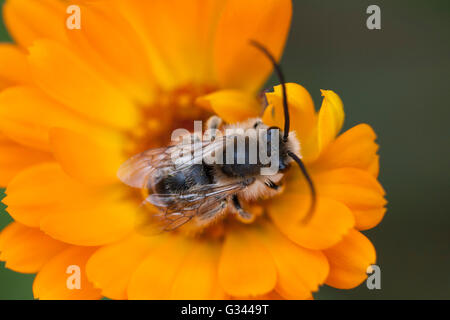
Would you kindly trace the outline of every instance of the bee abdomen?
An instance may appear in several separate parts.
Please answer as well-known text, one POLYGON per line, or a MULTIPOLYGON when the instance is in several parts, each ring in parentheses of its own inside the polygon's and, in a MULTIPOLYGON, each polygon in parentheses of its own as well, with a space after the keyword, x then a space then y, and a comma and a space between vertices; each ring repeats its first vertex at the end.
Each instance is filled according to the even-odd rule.
POLYGON ((181 194, 189 190, 193 187, 197 185, 205 185, 214 183, 214 175, 213 168, 205 164, 196 164, 184 170, 175 172, 172 174, 168 175, 159 181, 154 187, 154 192, 161 194, 181 194))

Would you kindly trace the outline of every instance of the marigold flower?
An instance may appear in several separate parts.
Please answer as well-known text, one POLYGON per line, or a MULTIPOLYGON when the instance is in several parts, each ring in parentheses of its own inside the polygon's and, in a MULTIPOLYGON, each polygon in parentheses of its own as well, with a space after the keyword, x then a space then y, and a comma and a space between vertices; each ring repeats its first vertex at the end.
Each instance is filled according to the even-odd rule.
MULTIPOLYGON (((259 298, 310 299, 322 284, 344 289, 356 287, 366 278, 366 268, 375 262, 375 248, 360 231, 375 227, 383 217, 386 203, 383 189, 377 180, 379 165, 375 133, 368 124, 360 124, 339 135, 344 119, 343 103, 336 93, 324 89, 322 107, 316 113, 310 94, 301 86, 290 82, 287 86, 292 128, 300 139, 302 157, 317 187, 318 199, 315 215, 307 225, 297 223, 308 206, 310 198, 305 179, 298 170, 290 170, 284 182, 284 190, 279 196, 249 204, 258 217, 251 223, 243 224, 233 216, 193 235, 176 231, 150 237, 136 231, 136 219, 141 199, 116 178, 117 168, 130 156, 146 149, 166 145, 174 128, 191 128, 194 120, 202 120, 215 113, 230 123, 261 115, 257 93, 272 69, 266 58, 248 44, 249 38, 264 43, 279 59, 288 33, 292 9, 290 0, 168 1, 125 0, 81 2, 82 30, 65 29, 66 3, 56 0, 7 0, 4 9, 4 20, 16 44, 0 44, 0 185, 6 187, 5 203, 14 221, 0 233, 0 257, 9 269, 25 273, 37 273, 33 287, 34 297, 42 299, 97 299, 103 296, 114 299, 204 299, 259 298), (81 290, 67 288, 67 268, 70 264, 81 267, 81 290)), ((276 86, 274 92, 266 93, 268 105, 263 116, 265 124, 283 126, 281 87, 276 86)))

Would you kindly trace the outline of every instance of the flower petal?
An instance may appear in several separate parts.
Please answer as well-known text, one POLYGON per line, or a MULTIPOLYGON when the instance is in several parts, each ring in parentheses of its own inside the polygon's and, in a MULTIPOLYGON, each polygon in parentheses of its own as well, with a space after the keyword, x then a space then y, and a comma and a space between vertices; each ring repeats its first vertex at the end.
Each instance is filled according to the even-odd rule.
POLYGON ((95 3, 88 3, 79 6, 82 13, 82 28, 79 30, 67 30, 67 34, 70 42, 74 47, 76 53, 81 56, 95 68, 109 79, 143 104, 148 104, 152 93, 150 89, 155 87, 154 81, 145 52, 135 33, 121 15, 111 9, 111 1, 104 1, 95 3))
POLYGON ((378 145, 374 141, 376 138, 376 134, 370 126, 366 124, 359 124, 340 135, 324 152, 313 167, 319 167, 322 169, 327 169, 348 167, 352 167, 367 170, 373 163, 377 157, 376 153, 378 149, 378 145))
POLYGON ((269 203, 268 208, 269 215, 281 232, 287 236, 288 238, 301 246, 311 249, 318 250, 330 247, 339 242, 342 238, 354 225, 354 218, 350 210, 343 204, 335 200, 321 196, 318 197, 315 211, 313 216, 307 224, 302 224, 301 220, 303 216, 308 210, 311 199, 310 194, 289 193, 285 193, 269 203))
POLYGON ((29 70, 28 63, 26 56, 23 51, 22 51, 15 45, 7 43, 0 43, 0 65, 2 66, 0 69, 0 82, 10 85, 25 84, 31 82, 31 75, 29 70))
POLYGON ((46 263, 39 272, 36 277, 33 284, 33 292, 35 297, 44 300, 88 300, 101 298, 100 290, 94 288, 91 283, 87 280, 85 268, 86 263, 92 253, 97 248, 82 247, 72 246, 62 252, 46 263), (80 273, 80 289, 74 288, 69 288, 68 284, 76 274, 70 271, 69 266, 75 266, 79 267, 80 273))
POLYGON ((277 276, 276 265, 269 251, 257 240, 246 233, 245 229, 240 230, 228 230, 219 263, 219 280, 224 290, 230 295, 240 297, 245 297, 266 294, 273 290, 276 284, 277 276))
POLYGON ((278 270, 278 278, 276 287, 276 291, 285 298, 290 299, 310 299, 311 293, 318 290, 318 286, 324 283, 329 271, 328 261, 321 251, 306 249, 297 245, 284 236, 275 228, 266 223, 263 229, 256 229, 255 235, 261 240, 268 249, 273 257, 278 270))
POLYGON ((209 243, 202 241, 197 241, 194 247, 184 260, 182 268, 179 269, 174 279, 170 297, 173 299, 182 300, 189 299, 187 300, 223 299, 225 294, 219 284, 217 273, 218 262, 220 251, 220 245, 217 243, 209 243))
POLYGON ((318 140, 319 150, 324 150, 335 138, 341 129, 343 124, 345 115, 344 116, 343 104, 341 99, 337 94, 330 90, 321 90, 323 96, 323 100, 322 105, 319 111, 318 120, 318 140))
POLYGON ((272 65, 265 56, 250 44, 248 40, 255 40, 267 47, 277 60, 280 58, 290 26, 292 10, 291 0, 249 0, 245 1, 235 0, 226 1, 225 7, 219 22, 215 41, 214 54, 215 64, 219 83, 221 87, 248 90, 254 92, 261 86, 272 69, 272 65))
POLYGON ((109 141, 113 139, 117 139, 118 134, 94 124, 80 117, 48 97, 41 90, 31 87, 21 87, 8 88, 0 93, 0 117, 4 120, 0 124, 1 130, 12 139, 24 145, 46 151, 50 151, 49 138, 49 129, 55 126, 70 129, 79 132, 88 132, 96 139, 101 139, 109 141))
POLYGON ((8 186, 6 192, 7 196, 3 201, 8 207, 8 211, 15 220, 33 227, 39 227, 55 239, 72 244, 85 245, 99 245, 113 242, 123 238, 133 230, 136 217, 136 204, 124 196, 122 188, 94 188, 76 182, 66 175, 56 163, 44 163, 25 170, 16 176, 8 186))
POLYGON ((22 170, 32 165, 42 162, 51 161, 52 159, 51 154, 32 149, 16 143, 1 134, 0 135, 0 186, 6 187, 13 177, 19 173, 22 170))
POLYGON ((257 117, 261 114, 262 108, 255 97, 243 91, 230 89, 228 90, 220 90, 198 98, 196 103, 206 109, 212 110, 227 123, 235 123, 240 121, 244 121, 250 118, 257 117))
POLYGON ((191 83, 198 84, 212 83, 213 79, 212 56, 211 50, 213 38, 213 34, 216 29, 217 20, 223 6, 223 2, 212 0, 175 1, 152 1, 131 0, 119 2, 119 9, 133 26, 145 45, 149 59, 152 65, 152 69, 160 84, 167 89, 191 83), (164 32, 155 32, 155 30, 164 30, 164 32))
POLYGON ((151 251, 155 244, 161 241, 161 237, 145 237, 135 234, 119 242, 104 246, 99 249, 92 255, 87 264, 86 269, 88 279, 94 283, 94 286, 101 289, 104 296, 114 299, 126 299, 127 295, 126 291, 132 275, 139 265, 151 251))
POLYGON ((354 168, 338 168, 340 169, 329 170, 314 174, 314 181, 318 188, 318 191, 321 195, 333 198, 343 203, 352 209, 363 209, 382 208, 386 203, 384 196, 385 192, 381 185, 369 172, 354 168))
POLYGON ((126 159, 124 158, 120 148, 120 141, 109 141, 103 140, 102 142, 96 141, 92 138, 63 128, 52 128, 50 131, 50 144, 55 157, 61 165, 65 172, 72 177, 87 184, 105 184, 118 182, 117 173, 119 167, 126 159))
POLYGON ((357 286, 367 278, 366 270, 370 265, 375 263, 376 257, 375 249, 370 241, 362 234, 356 230, 352 230, 344 238, 344 239, 335 246, 324 251, 330 264, 330 272, 325 284, 341 289, 350 289, 357 286))
POLYGON ((49 0, 7 0, 3 8, 4 16, 4 20, 8 30, 16 42, 18 42, 21 46, 26 47, 32 44, 34 40, 41 38, 48 38, 57 40, 63 42, 67 41, 65 33, 67 15, 65 7, 61 1, 49 0))
POLYGON ((8 206, 7 210, 10 215, 17 221, 31 227, 39 227, 41 219, 48 214, 50 209, 59 210, 65 202, 72 203, 75 196, 83 194, 83 186, 73 183, 61 169, 57 163, 50 162, 32 166, 24 170, 12 179, 6 190, 6 196, 2 201, 8 206))
MULTIPOLYGON (((296 135, 300 142, 302 159, 307 162, 311 159, 317 157, 318 153, 317 136, 316 129, 317 119, 312 98, 306 89, 300 85, 293 83, 287 83, 286 86, 289 108, 290 122, 290 130, 295 131, 296 135)), ((267 92, 266 97, 269 105, 264 112, 263 118, 263 122, 270 126, 277 126, 283 129, 285 121, 282 94, 282 85, 274 86, 274 92, 267 92)))
POLYGON ((47 40, 39 40, 29 49, 30 53, 29 60, 33 77, 38 84, 48 95, 77 112, 93 120, 120 128, 131 128, 136 125, 138 118, 136 106, 116 88, 105 80, 101 75, 91 68, 71 51, 65 47, 53 41, 47 40))
POLYGON ((168 299, 170 296, 175 277, 191 248, 193 243, 184 237, 170 235, 163 241, 154 247, 151 252, 143 262, 139 266, 132 276, 128 287, 127 294, 129 299, 149 300, 158 299, 168 299))
POLYGON ((18 272, 27 273, 37 273, 46 262, 68 247, 68 245, 51 238, 38 229, 27 227, 17 222, 13 222, 0 232, 0 261, 6 261, 5 267, 18 272))

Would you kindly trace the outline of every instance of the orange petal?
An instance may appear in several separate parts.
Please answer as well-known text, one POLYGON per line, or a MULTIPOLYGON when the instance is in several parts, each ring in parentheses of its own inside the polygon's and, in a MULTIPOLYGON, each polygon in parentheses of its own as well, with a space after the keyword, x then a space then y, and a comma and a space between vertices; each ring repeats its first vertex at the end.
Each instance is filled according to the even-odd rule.
POLYGON ((26 56, 23 51, 22 51, 15 45, 7 43, 0 43, 0 65, 2 66, 0 69, 0 81, 6 83, 10 85, 25 84, 31 82, 31 75, 29 70, 28 63, 26 56))
POLYGON ((118 182, 117 173, 119 167, 125 160, 121 152, 120 145, 120 141, 96 141, 92 138, 63 128, 52 128, 50 131, 50 139, 51 147, 55 157, 61 165, 65 172, 72 177, 87 184, 105 184, 118 182))
POLYGON ((217 20, 223 6, 223 2, 212 0, 175 1, 152 1, 131 0, 119 2, 119 9, 133 26, 144 44, 155 75, 162 86, 168 89, 178 86, 193 83, 198 84, 213 83, 212 54, 211 50, 214 32, 216 28, 217 20), (164 30, 164 32, 155 32, 155 30, 164 30))
POLYGON ((345 118, 342 101, 337 94, 330 90, 321 90, 323 97, 324 97, 321 108, 320 107, 318 118, 318 142, 319 150, 324 150, 335 138, 341 129, 345 118))
POLYGON ((85 266, 87 261, 95 249, 95 248, 72 246, 62 252, 46 263, 39 272, 36 277, 33 284, 33 292, 35 297, 44 300, 51 300, 55 299, 66 300, 88 300, 101 298, 100 290, 94 288, 92 284, 87 279, 85 266), (73 266, 78 267, 80 272, 80 289, 72 286, 74 283, 72 281, 77 274, 68 267, 73 266))
POLYGON ((276 287, 276 291, 284 297, 288 299, 310 299, 311 293, 318 290, 318 286, 324 283, 329 271, 328 261, 321 251, 312 250, 306 249, 297 245, 288 239, 272 226, 266 224, 264 229, 257 229, 256 235, 264 244, 269 250, 274 259, 278 273, 278 278, 276 287))
POLYGON ((8 206, 8 213, 17 221, 31 227, 39 227, 41 219, 47 214, 49 209, 58 210, 63 206, 64 202, 68 203, 73 202, 73 195, 82 195, 83 186, 73 183, 61 169, 57 163, 49 162, 36 165, 28 168, 19 173, 9 184, 6 190, 7 197, 2 201, 8 206))
POLYGON ((132 201, 128 201, 121 189, 109 188, 105 189, 99 188, 93 188, 76 182, 71 179, 54 163, 44 163, 25 170, 16 176, 8 186, 6 192, 7 196, 3 201, 8 207, 8 211, 15 220, 30 226, 39 227, 55 239, 74 244, 83 245, 99 245, 113 242, 123 238, 133 230, 136 218, 135 213, 137 204, 132 201))
POLYGON ((272 65, 264 55, 254 47, 250 45, 249 40, 255 40, 267 47, 277 60, 280 58, 290 26, 292 10, 291 0, 249 0, 245 1, 235 0, 226 1, 225 7, 219 22, 215 41, 214 54, 215 64, 219 83, 222 87, 248 90, 254 92, 263 84, 272 69, 272 65))
POLYGON ((95 68, 109 79, 143 104, 148 104, 152 91, 149 89, 155 86, 154 82, 145 52, 138 39, 136 34, 120 14, 110 14, 116 11, 110 9, 112 5, 110 1, 108 2, 88 3, 79 7, 82 13, 82 28, 79 30, 71 30, 67 29, 67 34, 70 42, 77 54, 81 56, 95 68))
MULTIPOLYGON (((312 98, 306 89, 300 85, 293 83, 286 83, 286 90, 288 98, 290 120, 290 131, 295 131, 296 135, 300 142, 301 148, 301 155, 306 162, 313 158, 317 157, 318 151, 316 128, 317 119, 312 98)), ((282 94, 282 87, 279 85, 274 87, 274 92, 270 92, 266 93, 266 97, 269 104, 265 111, 262 119, 264 123, 270 126, 277 126, 283 129, 285 119, 284 114, 282 94)))
POLYGON ((370 241, 362 234, 355 230, 351 230, 345 238, 335 246, 324 251, 324 252, 328 259, 330 266, 330 272, 325 284, 341 289, 349 289, 357 286, 367 278, 366 270, 370 265, 375 263, 376 257, 375 249, 370 241))
POLYGON ((149 300, 158 299, 169 299, 175 278, 192 246, 192 242, 186 238, 175 235, 170 235, 159 244, 155 246, 151 252, 143 262, 139 266, 132 276, 128 287, 127 294, 129 299, 149 300))
POLYGON ((262 110, 262 106, 260 105, 255 97, 243 91, 229 89, 231 90, 220 90, 198 98, 196 103, 206 109, 212 110, 227 123, 234 123, 247 120, 247 119, 259 116, 262 110))
POLYGON ((37 229, 27 227, 17 222, 13 222, 4 229, 2 231, 0 235, 0 261, 6 261, 5 267, 18 272, 27 273, 37 273, 46 262, 68 247, 68 245, 53 239, 37 229))
POLYGON ((383 219, 387 209, 383 207, 379 208, 369 209, 352 209, 353 215, 354 213, 356 223, 355 224, 355 228, 362 231, 367 230, 373 228, 379 224, 383 219))
POLYGON ((12 139, 22 144, 45 151, 50 151, 49 138, 49 129, 55 126, 70 129, 79 132, 87 132, 97 139, 110 140, 115 139, 118 134, 106 129, 95 125, 80 117, 48 97, 41 90, 31 87, 13 87, 5 90, 0 93, 0 117, 4 120, 0 124, 2 131, 12 139))
POLYGON ((67 15, 66 8, 62 2, 53 0, 7 0, 3 8, 4 16, 4 20, 8 30, 16 42, 18 42, 21 46, 26 47, 32 44, 34 40, 41 38, 48 38, 63 42, 67 41, 65 33, 67 15))
POLYGON ((271 218, 279 229, 284 234, 291 240, 303 247, 318 250, 330 247, 339 242, 342 238, 354 225, 355 221, 352 213, 345 205, 335 200, 321 196, 318 197, 315 211, 313 216, 307 224, 302 224, 301 219, 307 211, 309 207, 311 199, 309 194, 289 193, 285 193, 268 203, 268 211, 271 218))
POLYGON ((86 270, 89 280, 93 282, 95 287, 100 288, 103 296, 114 299, 127 299, 126 291, 132 275, 139 265, 151 251, 155 244, 162 240, 163 237, 153 236, 155 237, 145 237, 135 234, 119 242, 102 247, 93 254, 87 263, 86 270))
POLYGON ((368 170, 373 176, 377 178, 379 174, 379 157, 377 154, 376 156, 373 160, 369 166, 368 170))
POLYGON ((42 162, 51 161, 53 157, 48 153, 42 152, 34 149, 28 148, 22 145, 16 143, 0 134, 0 186, 6 187, 13 177, 19 173, 22 170, 32 165, 42 162))
POLYGON ((217 270, 220 251, 220 245, 217 243, 210 243, 198 241, 193 249, 186 257, 181 267, 174 278, 170 298, 180 300, 189 299, 187 300, 223 299, 225 295, 218 281, 217 270))
POLYGON ((65 47, 55 42, 47 40, 38 40, 30 49, 30 53, 29 60, 33 77, 38 84, 48 95, 77 112, 93 120, 120 128, 131 128, 136 125, 138 118, 137 110, 134 104, 116 88, 105 80, 102 76, 90 67, 72 52, 65 47))
POLYGON ((321 195, 335 199, 345 204, 352 209, 364 209, 381 208, 386 204, 386 200, 384 198, 384 190, 378 181, 368 172, 363 170, 352 168, 341 168, 339 169, 329 170, 314 174, 314 181, 321 195))
POLYGON ((319 167, 322 169, 327 169, 348 167, 352 167, 367 170, 377 158, 376 153, 378 149, 378 145, 374 141, 376 138, 376 134, 370 126, 366 124, 359 124, 340 135, 325 151, 318 160, 317 164, 314 164, 314 167, 319 167))
POLYGON ((247 234, 245 230, 230 230, 227 234, 220 259, 219 264, 219 280, 224 290, 232 296, 243 297, 261 295, 268 293, 274 289, 277 279, 277 272, 275 262, 267 249, 259 241, 247 234))

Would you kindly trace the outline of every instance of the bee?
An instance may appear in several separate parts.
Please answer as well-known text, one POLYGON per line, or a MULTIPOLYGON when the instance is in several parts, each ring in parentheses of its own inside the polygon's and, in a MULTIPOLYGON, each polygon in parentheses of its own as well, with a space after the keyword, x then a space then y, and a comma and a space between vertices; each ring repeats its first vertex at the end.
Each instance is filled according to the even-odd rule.
POLYGON ((238 215, 241 220, 252 221, 254 217, 251 213, 245 211, 241 203, 274 196, 282 190, 282 178, 293 162, 298 165, 309 187, 311 195, 310 207, 302 222, 306 223, 312 216, 316 203, 316 191, 312 180, 301 158, 299 141, 291 130, 285 80, 281 67, 265 46, 255 41, 250 41, 251 45, 257 48, 270 60, 282 86, 284 118, 284 128, 266 126, 260 118, 250 119, 244 122, 235 124, 225 124, 218 116, 212 116, 206 123, 206 131, 204 135, 194 133, 181 136, 183 142, 176 142, 162 148, 151 149, 131 157, 119 168, 118 175, 120 180, 131 187, 143 189, 146 195, 144 202, 152 205, 158 209, 152 216, 158 223, 162 231, 172 231, 189 222, 199 226, 206 226, 229 213, 238 215), (269 157, 261 157, 261 150, 265 151, 269 157), (258 134, 248 135, 249 130, 257 131, 258 134), (236 141, 241 141, 240 148, 236 146, 236 141), (227 161, 217 161, 225 157, 227 161))

